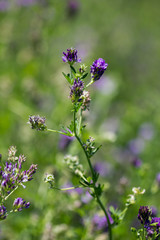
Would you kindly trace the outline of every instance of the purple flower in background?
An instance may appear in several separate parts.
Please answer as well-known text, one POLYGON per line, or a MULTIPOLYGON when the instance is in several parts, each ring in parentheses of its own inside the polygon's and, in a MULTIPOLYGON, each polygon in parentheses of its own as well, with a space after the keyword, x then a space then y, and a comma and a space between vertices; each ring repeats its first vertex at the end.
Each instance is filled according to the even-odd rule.
POLYGON ((158 173, 156 177, 156 180, 159 186, 160 186, 160 173, 158 173))
POLYGON ((150 208, 147 206, 140 206, 138 216, 139 221, 140 219, 141 224, 145 225, 149 223, 150 221, 149 222, 149 217, 151 217, 152 212, 150 208))
POLYGON ((153 138, 154 134, 154 128, 152 124, 150 123, 145 123, 143 124, 142 124, 139 130, 139 135, 146 140, 151 140, 153 138))
POLYGON ((75 79, 74 82, 73 87, 72 85, 70 93, 70 97, 72 101, 73 102, 78 102, 82 100, 81 97, 83 95, 83 91, 84 87, 83 81, 82 81, 78 78, 79 79, 75 79))
POLYGON ((101 94, 106 95, 110 95, 114 93, 116 91, 117 87, 116 82, 111 77, 105 76, 104 75, 101 77, 101 81, 96 81, 94 85, 94 86, 97 90, 101 92, 101 94))
POLYGON ((110 167, 109 166, 106 162, 100 161, 98 162, 96 162, 94 166, 94 170, 100 174, 100 175, 104 177, 107 176, 110 171, 110 167))
POLYGON ((129 149, 133 154, 137 154, 141 153, 144 149, 145 148, 145 144, 144 140, 140 138, 138 138, 131 140, 129 143, 129 149))
POLYGON ((84 204, 86 204, 90 202, 93 198, 89 192, 87 191, 86 190, 85 194, 82 195, 81 200, 84 204))
POLYGON ((59 145, 58 146, 60 150, 66 150, 66 149, 70 144, 70 143, 73 141, 74 137, 70 137, 65 135, 61 135, 60 138, 59 145))
POLYGON ((107 68, 108 64, 104 62, 106 61, 101 58, 97 59, 99 60, 95 60, 91 66, 91 70, 90 73, 91 71, 91 76, 94 82, 95 81, 96 81, 100 79, 104 72, 107 68))
POLYGON ((7 216, 7 211, 5 206, 4 208, 3 204, 1 207, 0 205, 0 220, 4 220, 7 216))
POLYGON ((29 202, 25 203, 27 202, 23 200, 25 199, 19 198, 15 199, 15 200, 13 204, 13 211, 22 211, 23 208, 29 208, 30 204, 29 202))
POLYGON ((152 214, 151 216, 154 217, 158 216, 157 215, 157 208, 153 206, 149 207, 151 208, 152 214))
POLYGON ((70 0, 68 3, 67 8, 69 17, 73 17, 74 16, 78 13, 80 5, 78 1, 76 0, 70 0))
POLYGON ((17 5, 22 6, 27 6, 35 4, 37 1, 38 0, 17 0, 17 5))
POLYGON ((142 164, 141 160, 137 157, 134 157, 131 161, 131 163, 134 167, 139 168, 142 164))
MULTIPOLYGON (((108 229, 108 224, 107 220, 105 216, 100 216, 99 214, 95 214, 92 220, 93 226, 94 224, 94 229, 97 230, 101 230, 106 232, 108 229)), ((109 219, 111 224, 113 224, 113 220, 108 212, 109 219)))
POLYGON ((72 48, 68 49, 67 48, 67 53, 63 52, 64 57, 63 55, 62 59, 64 62, 68 62, 71 66, 72 65, 76 62, 81 62, 81 58, 80 60, 77 56, 77 50, 72 48))
POLYGON ((92 221, 94 225, 94 226, 96 229, 97 230, 101 230, 105 228, 107 229, 107 221, 105 216, 100 216, 97 214, 95 214, 92 221))
POLYGON ((9 2, 6 0, 0 0, 0 12, 3 12, 9 9, 9 2))

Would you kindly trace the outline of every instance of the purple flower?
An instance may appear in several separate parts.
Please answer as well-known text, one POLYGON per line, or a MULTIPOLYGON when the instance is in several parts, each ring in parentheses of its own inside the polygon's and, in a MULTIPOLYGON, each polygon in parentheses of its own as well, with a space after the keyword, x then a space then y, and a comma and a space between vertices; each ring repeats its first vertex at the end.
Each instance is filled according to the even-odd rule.
POLYGON ((34 178, 32 177, 34 173, 35 173, 37 169, 37 165, 33 164, 32 164, 29 169, 29 170, 26 171, 26 170, 22 172, 21 177, 21 181, 24 182, 30 181, 34 178))
POLYGON ((156 217, 154 217, 153 219, 152 217, 151 224, 153 223, 157 223, 156 227, 157 226, 159 229, 160 225, 160 218, 156 217))
POLYGON ((160 173, 158 173, 156 177, 156 180, 159 186, 160 186, 160 173))
POLYGON ((20 198, 16 198, 13 204, 13 211, 22 211, 23 208, 29 208, 30 204, 29 202, 25 203, 27 202, 23 200, 25 199, 20 198))
MULTIPOLYGON (((93 226, 94 224, 94 229, 97 230, 107 231, 108 229, 108 224, 107 220, 105 216, 100 216, 99 214, 95 214, 92 220, 93 226)), ((113 220, 108 212, 109 219, 111 224, 113 224, 113 220)))
POLYGON ((69 146, 72 141, 73 141, 74 137, 71 137, 64 135, 59 136, 61 137, 59 143, 59 148, 60 150, 64 150, 69 146))
POLYGON ((79 2, 75 0, 70 0, 68 3, 67 9, 68 7, 68 13, 69 17, 72 17, 76 15, 79 9, 79 2))
POLYGON ((154 134, 154 128, 152 124, 150 123, 145 123, 143 124, 142 124, 139 130, 139 135, 146 140, 151 140, 153 138, 154 134))
POLYGON ((138 138, 131 140, 129 143, 129 149, 133 154, 137 154, 141 153, 144 149, 145 148, 145 144, 144 140, 140 138, 138 138))
POLYGON ((157 208, 153 206, 151 206, 152 215, 150 216, 155 217, 157 216, 157 208))
POLYGON ((81 97, 83 95, 83 91, 84 87, 83 81, 82 81, 78 78, 79 79, 75 79, 74 82, 73 87, 72 85, 70 93, 70 97, 72 101, 73 102, 80 102, 82 100, 81 97))
POLYGON ((32 129, 36 129, 38 131, 43 131, 47 129, 47 127, 45 123, 46 119, 45 117, 40 117, 39 115, 37 116, 30 116, 29 118, 29 122, 28 122, 31 126, 32 129))
POLYGON ((97 59, 99 60, 95 60, 91 66, 91 70, 90 73, 91 71, 91 76, 94 82, 95 81, 96 81, 100 79, 104 72, 107 68, 108 64, 104 62, 106 61, 101 58, 97 59))
POLYGON ((81 200, 84 204, 86 204, 90 202, 93 198, 89 192, 87 191, 86 190, 85 194, 82 195, 81 200))
POLYGON ((92 221, 94 225, 94 226, 96 229, 97 230, 101 230, 105 228, 107 228, 107 221, 105 216, 100 216, 97 214, 95 214, 92 221))
POLYGON ((81 58, 80 60, 77 56, 77 50, 72 48, 68 49, 67 48, 67 53, 63 52, 64 57, 63 55, 62 59, 64 62, 68 62, 71 66, 72 65, 76 62, 81 62, 81 58))
POLYGON ((139 168, 142 164, 141 160, 137 157, 134 157, 131 161, 131 163, 134 167, 139 168))
POLYGON ((27 6, 35 4, 37 1, 38 0, 18 0, 17 3, 19 6, 27 6))
POLYGON ((9 2, 6 0, 0 0, 0 12, 3 12, 9 9, 9 2))
MULTIPOLYGON (((0 185, 3 190, 1 193, 1 198, 3 199, 14 189, 18 186, 21 185, 25 187, 23 184, 25 182, 29 181, 33 179, 32 175, 36 172, 37 166, 37 165, 32 164, 28 170, 22 171, 22 166, 25 161, 26 157, 25 159, 24 155, 21 155, 18 157, 17 158, 14 151, 14 154, 9 154, 11 153, 10 150, 14 148, 10 147, 8 155, 9 157, 7 158, 11 160, 11 162, 6 162, 4 168, 0 167, 0 185)), ((16 149, 15 146, 14 149, 16 149)))
POLYGON ((151 223, 146 226, 147 232, 147 240, 148 238, 148 237, 152 237, 154 234, 154 237, 156 233, 157 237, 153 239, 157 240, 159 239, 160 229, 160 218, 156 217, 153 218, 152 217, 151 223), (155 225, 152 225, 153 224, 155 225))
POLYGON ((7 216, 7 211, 5 206, 4 208, 3 204, 1 207, 0 205, 0 220, 4 220, 7 216))
POLYGON ((94 170, 102 176, 104 177, 108 175, 110 171, 110 167, 107 163, 102 161, 97 161, 99 162, 95 163, 94 168, 94 170))
POLYGON ((139 221, 140 219, 141 224, 145 225, 149 223, 150 222, 149 219, 150 218, 152 213, 151 209, 147 206, 140 206, 138 216, 139 221))

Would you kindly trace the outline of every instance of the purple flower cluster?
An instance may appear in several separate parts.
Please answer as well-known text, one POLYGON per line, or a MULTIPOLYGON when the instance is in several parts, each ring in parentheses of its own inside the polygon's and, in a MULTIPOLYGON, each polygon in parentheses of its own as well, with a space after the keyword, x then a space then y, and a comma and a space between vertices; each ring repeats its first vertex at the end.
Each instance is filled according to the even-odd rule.
POLYGON ((149 207, 147 206, 140 206, 138 216, 139 221, 140 219, 141 224, 145 225, 149 223, 149 218, 150 218, 152 213, 149 207))
POLYGON ((5 206, 4 208, 3 204, 1 207, 0 205, 0 220, 4 220, 6 218, 7 214, 7 211, 5 206))
POLYGON ((147 233, 146 234, 146 239, 149 239, 154 236, 154 239, 157 240, 159 239, 160 229, 160 218, 156 217, 151 217, 153 216, 152 212, 152 208, 151 210, 148 206, 141 206, 139 210, 138 217, 138 218, 140 221, 143 226, 144 224, 144 228, 145 228, 147 233))
POLYGON ((156 217, 152 218, 152 219, 150 223, 151 224, 146 227, 147 229, 147 237, 151 237, 155 235, 158 236, 154 239, 157 240, 159 239, 160 229, 160 218, 156 217))
POLYGON ((68 62, 71 66, 72 65, 76 62, 81 62, 81 59, 77 57, 77 50, 72 48, 68 48, 70 49, 67 49, 67 53, 63 52, 64 57, 63 55, 62 59, 64 62, 68 62))
POLYGON ((22 211, 23 208, 29 208, 30 204, 29 202, 25 203, 27 202, 23 199, 21 198, 16 198, 13 204, 13 210, 14 212, 18 211, 22 211))
POLYGON ((97 59, 99 60, 95 60, 91 66, 91 70, 90 73, 91 71, 91 76, 94 82, 95 81, 96 81, 100 79, 106 69, 107 69, 108 65, 108 64, 104 62, 106 61, 101 58, 97 59))
MULTIPOLYGON (((4 167, 0 166, 0 198, 1 202, 4 202, 9 196, 17 187, 21 185, 21 186, 25 187, 23 184, 28 181, 30 181, 33 179, 33 175, 36 171, 37 167, 37 165, 32 164, 28 170, 26 170, 22 171, 22 166, 25 161, 25 159, 24 155, 19 155, 19 157, 16 156, 16 148, 12 146, 12 147, 9 148, 8 157, 8 161, 6 161, 4 167)), ((17 209, 17 211, 21 211, 21 209, 25 207, 25 208, 29 207, 29 203, 25 203, 23 199, 23 206, 21 198, 17 198, 14 203, 13 205, 14 209, 17 209)), ((0 207, 0 219, 2 220, 6 218, 6 209, 2 204, 0 207)))
POLYGON ((80 102, 82 100, 81 97, 83 95, 83 91, 84 87, 83 81, 82 81, 78 78, 79 79, 75 79, 74 82, 74 83, 72 87, 71 86, 70 97, 73 103, 76 102, 80 102))
POLYGON ((24 156, 22 155, 20 155, 17 162, 15 164, 11 162, 6 162, 4 169, 3 171, 1 167, 0 168, 0 185, 1 197, 4 198, 14 189, 19 185, 23 185, 22 183, 29 181, 33 179, 32 176, 36 171, 37 167, 37 165, 32 164, 29 169, 30 170, 21 171, 22 165, 25 160, 24 156))
POLYGON ((28 122, 31 126, 32 129, 36 129, 38 131, 44 131, 48 128, 47 127, 45 123, 46 119, 45 117, 40 117, 39 115, 37 116, 30 116, 29 118, 29 122, 28 122))

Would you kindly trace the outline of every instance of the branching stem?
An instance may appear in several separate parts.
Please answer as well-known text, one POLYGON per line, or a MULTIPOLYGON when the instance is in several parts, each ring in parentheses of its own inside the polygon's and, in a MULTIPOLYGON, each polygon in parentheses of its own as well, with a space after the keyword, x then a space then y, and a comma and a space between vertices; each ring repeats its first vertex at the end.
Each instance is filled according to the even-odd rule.
POLYGON ((108 214, 104 206, 101 201, 99 196, 97 192, 95 176, 95 172, 91 163, 90 159, 83 143, 80 137, 79 137, 80 133, 79 128, 80 130, 80 126, 81 122, 78 127, 78 132, 79 134, 77 134, 76 117, 76 111, 74 108, 74 120, 73 118, 74 124, 74 133, 77 140, 82 148, 87 160, 92 176, 93 182, 93 186, 95 194, 95 197, 100 207, 103 211, 106 217, 108 225, 109 235, 109 240, 112 240, 112 228, 108 214))

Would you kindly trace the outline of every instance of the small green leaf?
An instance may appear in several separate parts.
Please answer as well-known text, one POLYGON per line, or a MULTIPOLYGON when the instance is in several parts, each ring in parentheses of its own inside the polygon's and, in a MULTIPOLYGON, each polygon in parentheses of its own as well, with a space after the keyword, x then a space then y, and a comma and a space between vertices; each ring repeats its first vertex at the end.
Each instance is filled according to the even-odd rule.
POLYGON ((86 74, 85 74, 80 78, 82 79, 86 78, 88 74, 87 72, 86 74))
POLYGON ((68 83, 72 85, 72 79, 70 78, 70 74, 68 74, 66 75, 63 71, 62 73, 68 82, 68 83))
POLYGON ((75 73, 76 73, 76 71, 74 67, 72 66, 70 66, 72 72, 75 73))

